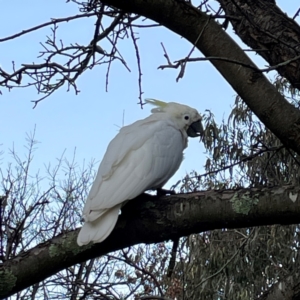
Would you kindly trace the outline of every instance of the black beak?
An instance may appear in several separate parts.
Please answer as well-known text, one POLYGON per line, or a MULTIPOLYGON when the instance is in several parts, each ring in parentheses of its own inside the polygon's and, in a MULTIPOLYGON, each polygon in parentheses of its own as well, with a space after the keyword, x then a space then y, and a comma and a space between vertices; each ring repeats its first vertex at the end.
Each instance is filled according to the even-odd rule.
POLYGON ((190 137, 198 137, 202 135, 203 135, 204 131, 201 121, 201 120, 195 122, 190 125, 187 131, 187 135, 190 137))

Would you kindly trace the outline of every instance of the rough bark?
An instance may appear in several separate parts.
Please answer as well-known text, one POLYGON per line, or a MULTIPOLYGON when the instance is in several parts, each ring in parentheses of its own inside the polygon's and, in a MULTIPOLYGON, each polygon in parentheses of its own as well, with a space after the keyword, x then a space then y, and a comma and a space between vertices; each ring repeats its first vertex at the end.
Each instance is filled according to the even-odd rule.
POLYGON ((299 25, 280 10, 276 5, 274 1, 266 0, 216 0, 220 3, 226 14, 228 16, 235 31, 242 41, 253 49, 256 49, 258 54, 262 56, 271 66, 275 66, 284 62, 291 61, 291 62, 275 69, 283 76, 288 79, 294 88, 300 89, 300 29, 299 25), (229 17, 234 15, 234 19, 229 17))
MULTIPOLYGON (((150 1, 142 0, 102 0, 101 2, 118 8, 131 13, 135 13, 144 16, 153 20, 185 38, 193 44, 207 57, 217 57, 240 62, 239 64, 230 62, 212 59, 211 62, 250 108, 257 116, 287 147, 291 148, 300 154, 300 111, 286 101, 278 92, 262 73, 255 71, 256 66, 243 51, 223 29, 223 28, 207 15, 184 1, 168 0, 154 0, 150 1)), ((200 101, 205 101, 199 94, 200 101)))
POLYGON ((300 188, 291 186, 273 188, 214 191, 207 191, 159 198, 147 195, 143 195, 131 201, 125 206, 115 229, 106 241, 102 243, 79 248, 76 243, 77 230, 64 233, 45 243, 39 245, 0 266, 0 298, 6 297, 24 289, 70 266, 105 254, 109 252, 140 243, 154 243, 208 230, 224 228, 237 228, 276 224, 293 224, 300 223, 300 188))

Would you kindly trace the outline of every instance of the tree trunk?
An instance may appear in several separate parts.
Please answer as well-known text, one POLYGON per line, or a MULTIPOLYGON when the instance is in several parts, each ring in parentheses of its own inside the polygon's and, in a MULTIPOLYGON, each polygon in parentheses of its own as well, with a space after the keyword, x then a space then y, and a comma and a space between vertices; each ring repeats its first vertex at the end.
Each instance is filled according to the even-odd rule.
POLYGON ((268 62, 271 66, 275 66, 284 62, 291 62, 276 68, 280 75, 288 79, 294 88, 300 89, 300 27, 294 20, 290 18, 278 8, 273 0, 217 0, 221 5, 229 19, 236 33, 242 40, 242 41, 253 49, 268 62), (234 19, 229 17, 234 15, 234 19))

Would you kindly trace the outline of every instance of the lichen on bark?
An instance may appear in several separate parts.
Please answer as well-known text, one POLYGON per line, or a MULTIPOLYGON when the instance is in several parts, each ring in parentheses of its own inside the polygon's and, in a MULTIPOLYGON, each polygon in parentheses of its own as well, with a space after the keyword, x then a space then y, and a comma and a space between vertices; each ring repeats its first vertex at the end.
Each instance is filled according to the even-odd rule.
POLYGON ((67 235, 62 239, 60 243, 50 245, 49 249, 49 253, 50 257, 60 256, 61 255, 66 253, 67 252, 71 252, 75 255, 91 247, 92 247, 93 244, 86 245, 81 247, 78 246, 76 242, 76 234, 75 233, 67 235))
POLYGON ((4 296, 14 287, 17 280, 17 277, 12 274, 9 270, 0 270, 0 297, 4 296))
POLYGON ((237 191, 231 199, 230 202, 232 203, 232 207, 235 212, 238 213, 248 215, 249 212, 253 206, 258 204, 259 200, 258 196, 254 195, 251 195, 250 192, 247 192, 240 195, 237 191))

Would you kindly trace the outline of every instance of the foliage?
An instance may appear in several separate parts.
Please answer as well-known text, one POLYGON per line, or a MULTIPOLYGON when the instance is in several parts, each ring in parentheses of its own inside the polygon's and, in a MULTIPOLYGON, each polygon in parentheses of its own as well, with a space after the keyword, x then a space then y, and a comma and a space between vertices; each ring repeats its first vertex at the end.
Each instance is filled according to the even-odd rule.
MULTIPOLYGON (((181 279, 181 284, 187 283, 184 295, 187 299, 253 299, 270 289, 273 284, 288 277, 288 280, 295 280, 299 279, 298 262, 299 226, 279 226, 275 225, 243 230, 219 230, 191 236, 185 241, 188 252, 182 265, 178 263, 177 270, 181 279)), ((279 186, 286 184, 294 184, 299 185, 299 155, 284 147, 275 135, 267 129, 254 115, 238 96, 227 122, 223 121, 221 125, 217 125, 210 111, 206 116, 206 126, 204 142, 208 157, 205 166, 206 174, 199 174, 195 171, 182 180, 181 192, 192 192, 201 189, 236 189, 247 187, 279 186)), ((299 93, 293 91, 285 80, 277 77, 275 84, 280 92, 289 93, 285 94, 295 106, 300 102, 299 93)), ((182 299, 183 293, 177 295, 178 299, 182 299)))

